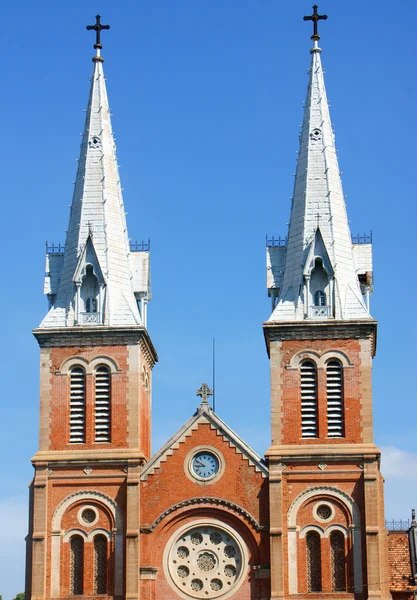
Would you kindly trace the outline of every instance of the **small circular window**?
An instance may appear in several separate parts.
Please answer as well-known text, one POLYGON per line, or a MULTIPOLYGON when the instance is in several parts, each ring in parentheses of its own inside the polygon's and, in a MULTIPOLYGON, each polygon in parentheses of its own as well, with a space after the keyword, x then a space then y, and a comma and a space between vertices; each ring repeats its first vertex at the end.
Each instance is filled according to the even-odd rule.
POLYGON ((236 592, 243 580, 246 571, 247 559, 245 548, 243 542, 235 532, 221 524, 200 522, 192 526, 186 527, 175 534, 171 539, 165 551, 164 560, 164 570, 172 587, 184 598, 208 598, 223 599, 236 592))
POLYGON ((321 521, 326 521, 330 520, 333 516, 333 509, 331 505, 327 503, 319 503, 315 508, 314 510, 316 518, 321 521))
POLYGON ((84 506, 79 510, 78 515, 78 519, 81 524, 85 526, 91 526, 97 522, 99 516, 97 511, 94 507, 90 506, 84 506))

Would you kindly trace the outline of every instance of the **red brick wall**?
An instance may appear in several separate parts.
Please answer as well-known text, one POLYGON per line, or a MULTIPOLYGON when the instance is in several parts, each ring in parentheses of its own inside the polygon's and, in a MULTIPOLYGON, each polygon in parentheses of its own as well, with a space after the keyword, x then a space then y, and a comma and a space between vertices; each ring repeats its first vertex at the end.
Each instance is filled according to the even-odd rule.
POLYGON ((282 406, 283 444, 300 444, 307 445, 323 442, 327 444, 356 443, 362 443, 361 411, 360 366, 360 345, 358 340, 310 340, 306 341, 282 341, 282 406), (304 350, 309 361, 308 351, 316 352, 320 355, 331 350, 339 351, 345 353, 353 364, 353 368, 344 368, 343 373, 344 399, 345 429, 343 438, 327 438, 327 405, 326 382, 326 369, 317 369, 318 422, 319 426, 318 438, 311 439, 301 438, 301 411, 300 374, 299 370, 287 369, 294 355, 304 350))
MULTIPOLYGON (((176 504, 191 498, 219 498, 235 503, 246 510, 262 525, 268 525, 268 483, 246 460, 207 424, 200 424, 197 430, 180 445, 147 480, 142 482, 141 497, 141 527, 149 528, 164 511, 176 504), (186 476, 188 453, 197 446, 211 446, 221 452, 225 462, 225 467, 222 477, 212 483, 200 483, 186 476)), ((165 577, 162 561, 164 550, 170 538, 179 527, 199 519, 217 520, 230 526, 242 537, 248 549, 250 566, 245 581, 233 597, 240 600, 269 597, 269 580, 254 578, 253 565, 269 566, 269 539, 268 532, 259 531, 242 515, 228 506, 203 503, 180 507, 161 520, 151 533, 141 534, 141 566, 149 566, 158 568, 157 581, 141 580, 142 593, 141 600, 177 600, 178 596, 172 589, 165 577)))

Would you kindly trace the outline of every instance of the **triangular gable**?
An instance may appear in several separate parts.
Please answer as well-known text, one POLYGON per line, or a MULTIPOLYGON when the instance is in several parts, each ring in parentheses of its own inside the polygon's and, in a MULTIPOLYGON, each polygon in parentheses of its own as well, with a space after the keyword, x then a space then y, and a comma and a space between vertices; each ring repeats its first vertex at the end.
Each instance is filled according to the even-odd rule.
POLYGON ((100 283, 105 283, 105 279, 102 271, 98 257, 94 247, 93 241, 91 235, 89 234, 80 257, 74 274, 73 281, 77 282, 81 282, 83 277, 85 274, 85 267, 90 264, 92 265, 94 274, 97 278, 100 283))
POLYGON ((236 452, 242 454, 243 458, 247 460, 250 465, 254 466, 256 471, 261 472, 263 477, 268 477, 269 473, 265 461, 216 415, 208 404, 202 403, 196 412, 158 452, 151 458, 142 471, 141 476, 141 480, 147 480, 148 476, 154 473, 155 469, 159 468, 161 463, 166 461, 186 438, 191 436, 193 432, 198 428, 201 423, 210 424, 211 428, 216 430, 218 435, 223 437, 223 440, 236 449, 236 452))
POLYGON ((319 227, 317 227, 314 238, 310 244, 308 252, 303 271, 303 275, 309 275, 315 266, 315 258, 321 258, 323 263, 324 268, 331 278, 334 274, 334 273, 326 246, 319 227))

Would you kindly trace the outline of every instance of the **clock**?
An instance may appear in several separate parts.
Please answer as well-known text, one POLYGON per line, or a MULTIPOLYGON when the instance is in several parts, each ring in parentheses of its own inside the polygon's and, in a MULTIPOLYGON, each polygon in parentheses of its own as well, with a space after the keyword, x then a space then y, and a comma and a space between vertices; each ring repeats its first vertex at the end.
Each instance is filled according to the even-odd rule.
POLYGON ((213 477, 218 473, 219 469, 219 460, 215 454, 211 452, 203 450, 197 453, 192 457, 191 462, 191 470, 198 478, 203 479, 209 479, 213 477))

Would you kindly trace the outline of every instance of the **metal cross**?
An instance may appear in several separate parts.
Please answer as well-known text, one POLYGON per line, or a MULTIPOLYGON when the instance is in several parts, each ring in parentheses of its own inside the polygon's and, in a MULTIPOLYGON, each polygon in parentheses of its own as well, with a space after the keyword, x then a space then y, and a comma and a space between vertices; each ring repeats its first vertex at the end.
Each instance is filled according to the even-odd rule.
POLYGON ((306 21, 310 20, 313 21, 314 27, 313 36, 311 36, 311 39, 315 40, 319 40, 320 38, 319 34, 318 33, 318 21, 321 20, 325 20, 328 18, 327 15, 319 15, 317 12, 318 6, 314 4, 313 9, 313 15, 309 16, 305 16, 302 18, 306 21))
POLYGON ((85 28, 88 30, 95 30, 96 32, 96 42, 94 46, 94 48, 101 48, 100 34, 102 30, 109 30, 111 26, 107 25, 102 25, 100 22, 101 16, 97 14, 96 19, 96 24, 94 25, 89 25, 85 28))
POLYGON ((196 390, 196 395, 201 397, 202 399, 202 403, 207 404, 208 402, 207 398, 213 395, 213 392, 206 383, 201 384, 201 388, 196 390))

